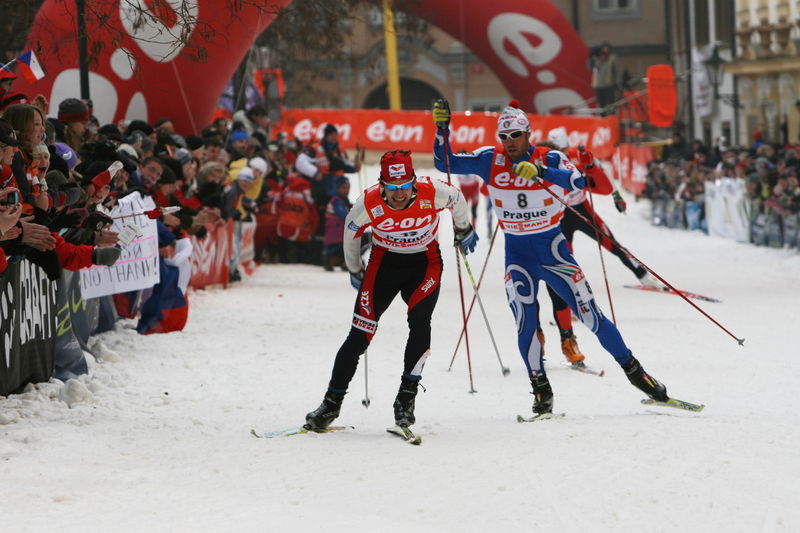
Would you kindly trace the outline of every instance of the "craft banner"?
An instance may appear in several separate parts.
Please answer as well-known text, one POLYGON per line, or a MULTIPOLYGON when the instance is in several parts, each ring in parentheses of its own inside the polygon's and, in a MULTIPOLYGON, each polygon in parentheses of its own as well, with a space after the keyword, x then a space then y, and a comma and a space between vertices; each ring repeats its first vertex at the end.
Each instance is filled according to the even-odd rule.
POLYGON ((190 259, 192 266, 191 276, 189 284, 191 288, 198 289, 217 284, 227 286, 229 278, 229 263, 232 253, 232 239, 233 225, 231 221, 205 225, 207 233, 201 240, 192 235, 192 253, 190 259))
POLYGON ((137 191, 119 200, 110 213, 115 222, 111 230, 117 232, 121 232, 126 223, 134 223, 140 231, 141 235, 122 247, 122 255, 112 267, 97 266, 81 270, 81 289, 84 300, 118 293, 135 291, 151 287, 160 282, 158 262, 159 253, 156 222, 141 213, 154 209, 155 205, 151 197, 144 197, 137 191))
MULTIPOLYGON (((102 0, 88 3, 85 21, 91 60, 89 80, 94 115, 104 124, 132 118, 151 122, 168 115, 182 134, 197 133, 211 120, 217 100, 254 41, 290 0, 274 0, 268 3, 221 0, 132 0, 120 1, 102 0)), ((453 3, 448 0, 425 0, 412 12, 458 39, 495 73, 511 95, 533 112, 548 113, 558 108, 580 105, 593 96, 590 72, 587 65, 588 49, 560 9, 552 1, 521 2, 517 0, 460 0, 457 16, 453 16, 453 3)), ((79 81, 76 11, 74 1, 44 0, 31 26, 25 49, 35 49, 46 76, 32 85, 21 76, 14 82, 13 89, 31 97, 43 93, 53 106, 78 95, 79 81)), ((384 76, 376 76, 368 90, 378 89, 386 81, 384 76)), ((55 106, 49 112, 55 116, 55 106)))
POLYGON ((54 361, 53 357, 55 340, 57 333, 56 323, 57 307, 57 283, 49 280, 42 269, 26 260, 19 262, 10 262, 5 272, 0 277, 0 396, 8 395, 27 383, 47 381, 52 376, 54 361))
POLYGON ((57 294, 57 336, 54 349, 54 366, 53 377, 65 381, 76 378, 80 375, 88 373, 88 367, 83 351, 86 339, 79 340, 78 327, 73 325, 73 317, 80 315, 85 315, 86 302, 81 296, 79 284, 81 276, 77 272, 62 270, 61 278, 57 294))
POLYGON ((645 189, 647 182, 648 163, 654 159, 653 149, 648 147, 644 147, 626 144, 620 144, 612 160, 612 166, 614 178, 620 181, 623 187, 628 191, 636 195, 640 195, 645 189))
MULTIPOLYGON (((291 109, 285 111, 278 127, 282 131, 305 142, 321 138, 325 124, 334 124, 339 131, 339 141, 343 149, 350 149, 359 146, 376 150, 405 149, 415 152, 432 152, 436 129, 429 111, 345 110, 291 109)), ((570 146, 584 146, 597 157, 603 159, 611 158, 618 139, 618 121, 616 116, 598 118, 555 115, 530 115, 532 144, 545 139, 551 129, 564 126, 567 130, 570 146)), ((450 140, 454 152, 462 148, 472 150, 481 146, 499 144, 496 135, 498 113, 486 112, 453 113, 450 140)))

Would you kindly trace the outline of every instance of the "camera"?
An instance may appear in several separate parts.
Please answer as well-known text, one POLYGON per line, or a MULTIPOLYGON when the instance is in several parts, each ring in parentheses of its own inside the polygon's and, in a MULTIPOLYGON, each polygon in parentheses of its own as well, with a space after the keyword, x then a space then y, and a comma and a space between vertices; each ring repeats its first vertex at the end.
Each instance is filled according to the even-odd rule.
POLYGON ((14 205, 20 202, 20 193, 17 191, 13 191, 8 194, 4 199, 0 200, 0 205, 14 205))

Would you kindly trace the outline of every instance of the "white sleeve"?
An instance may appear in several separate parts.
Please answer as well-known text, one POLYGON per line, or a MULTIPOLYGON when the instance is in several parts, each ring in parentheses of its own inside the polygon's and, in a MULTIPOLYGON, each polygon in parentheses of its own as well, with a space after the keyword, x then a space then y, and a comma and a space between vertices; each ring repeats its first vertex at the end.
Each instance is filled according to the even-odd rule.
POLYGON ((356 200, 345 219, 344 238, 343 242, 345 262, 347 267, 350 272, 358 272, 364 267, 361 255, 361 235, 366 226, 369 226, 371 222, 364 201, 363 195, 356 200))
POLYGON ((318 170, 312 159, 305 153, 301 153, 298 157, 295 163, 296 169, 303 175, 309 178, 313 178, 317 174, 318 170))
POLYGON ((460 190, 437 179, 430 179, 435 189, 435 206, 436 210, 445 208, 450 210, 452 214, 455 229, 463 229, 469 226, 471 218, 468 205, 463 195, 460 190))

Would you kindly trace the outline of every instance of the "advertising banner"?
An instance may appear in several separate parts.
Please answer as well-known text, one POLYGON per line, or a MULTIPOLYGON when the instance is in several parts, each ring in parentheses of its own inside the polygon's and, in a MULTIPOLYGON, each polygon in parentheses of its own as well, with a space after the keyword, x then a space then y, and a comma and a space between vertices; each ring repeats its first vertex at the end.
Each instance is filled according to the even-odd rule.
POLYGON ((12 262, 0 278, 0 396, 5 396, 27 383, 46 381, 52 376, 54 360, 54 345, 57 332, 56 326, 57 304, 57 282, 50 281, 42 269, 26 260, 19 262, 12 262))
MULTIPOLYGON (((349 149, 359 146, 376 150, 406 149, 415 152, 432 152, 436 130, 429 111, 289 109, 283 112, 279 126, 280 130, 307 143, 322 137, 322 132, 326 124, 334 124, 339 131, 339 140, 342 149, 349 149)), ((532 144, 546 139, 550 129, 564 126, 571 146, 583 145, 601 159, 611 159, 618 139, 618 121, 616 116, 599 118, 556 115, 530 115, 532 144)), ((485 112, 453 113, 450 141, 454 151, 461 149, 472 150, 484 145, 499 145, 496 135, 498 113, 485 112)))

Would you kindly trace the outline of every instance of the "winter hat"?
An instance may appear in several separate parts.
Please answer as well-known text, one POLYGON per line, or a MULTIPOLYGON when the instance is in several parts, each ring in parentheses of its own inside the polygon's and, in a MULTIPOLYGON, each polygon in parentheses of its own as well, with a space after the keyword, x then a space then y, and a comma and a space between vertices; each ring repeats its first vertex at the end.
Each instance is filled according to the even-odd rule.
POLYGON ((94 162, 89 165, 83 173, 83 177, 81 181, 82 186, 86 186, 91 183, 98 188, 102 188, 109 185, 115 174, 124 166, 119 161, 115 161, 109 165, 107 162, 94 162))
POLYGON ((89 120, 90 116, 88 108, 84 102, 76 98, 67 98, 60 103, 58 107, 58 113, 57 117, 60 122, 65 124, 77 122, 85 122, 89 120))
POLYGON ((117 146, 117 151, 125 154, 132 158, 138 159, 138 154, 135 148, 129 144, 124 143, 117 146))
POLYGON ((13 80, 17 79, 17 78, 16 74, 11 71, 4 68, 0 68, 0 81, 2 81, 8 79, 13 80))
POLYGON ((569 145, 567 131, 565 127, 560 127, 551 129, 548 133, 547 141, 553 144, 560 150, 567 148, 569 145))
POLYGON ((497 131, 499 132, 512 131, 521 131, 530 132, 530 123, 525 112, 519 108, 520 104, 518 100, 512 100, 499 116, 497 131))
POLYGON ((250 182, 254 181, 255 177, 251 168, 247 167, 243 167, 237 175, 237 180, 242 180, 250 182))
POLYGON ((158 181, 157 184, 161 185, 172 184, 176 183, 177 177, 170 163, 173 162, 178 162, 173 159, 169 159, 164 162, 163 168, 161 176, 158 181))
POLYGON ((65 143, 60 142, 56 142, 54 145, 56 154, 65 161, 67 165, 69 170, 73 170, 78 163, 78 159, 77 155, 73 149, 65 143))
POLYGON ((14 147, 19 147, 19 142, 16 134, 12 127, 6 122, 0 120, 0 142, 9 146, 14 147))
POLYGON ((338 131, 336 127, 332 124, 326 124, 323 131, 323 136, 326 136, 332 133, 338 133, 338 131))
POLYGON ((188 149, 192 151, 202 148, 204 144, 202 137, 196 136, 197 135, 192 135, 185 138, 187 145, 188 149))
POLYGON ((336 180, 336 186, 337 188, 341 186, 346 184, 349 185, 350 183, 350 179, 344 176, 339 176, 336 180))
POLYGON ((143 132, 147 136, 151 135, 155 131, 152 127, 144 121, 140 120, 132 120, 128 126, 125 132, 125 136, 128 137, 134 132, 137 131, 143 132))
POLYGON ((118 127, 114 124, 106 124, 98 129, 97 133, 104 136, 108 139, 121 142, 121 135, 118 127))
POLYGON ((232 133, 230 138, 231 142, 235 142, 248 139, 248 135, 246 131, 244 130, 238 129, 240 130, 234 130, 232 133))
POLYGON ((182 165, 188 163, 192 161, 192 155, 190 151, 185 148, 180 148, 175 151, 175 157, 182 165))
POLYGON ((262 172, 262 174, 267 174, 268 164, 264 159, 260 157, 254 157, 248 162, 248 166, 253 169, 258 170, 262 172))
POLYGON ((380 164, 381 168, 380 179, 385 183, 390 183, 400 181, 404 181, 415 177, 410 151, 398 150, 387 152, 381 157, 380 164))

